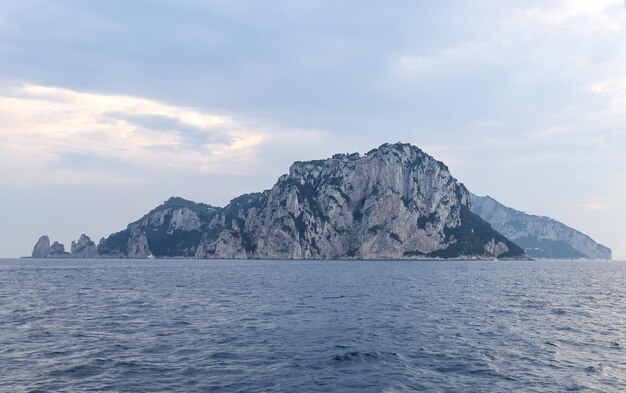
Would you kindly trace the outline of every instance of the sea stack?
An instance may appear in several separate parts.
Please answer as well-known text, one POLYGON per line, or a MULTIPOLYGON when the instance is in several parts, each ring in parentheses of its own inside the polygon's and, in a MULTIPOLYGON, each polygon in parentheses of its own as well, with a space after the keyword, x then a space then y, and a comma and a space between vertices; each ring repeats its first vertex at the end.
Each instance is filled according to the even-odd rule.
POLYGON ((97 250, 96 245, 89 237, 84 234, 83 233, 77 241, 72 241, 71 246, 71 256, 74 258, 94 258, 97 254, 97 250))
POLYGON ((70 256, 70 253, 66 252, 64 244, 60 243, 56 240, 50 247, 48 257, 51 258, 65 258, 70 256))
POLYGON ((50 241, 48 236, 44 235, 39 238, 39 239, 35 245, 32 252, 31 257, 34 258, 47 258, 50 252, 50 241))

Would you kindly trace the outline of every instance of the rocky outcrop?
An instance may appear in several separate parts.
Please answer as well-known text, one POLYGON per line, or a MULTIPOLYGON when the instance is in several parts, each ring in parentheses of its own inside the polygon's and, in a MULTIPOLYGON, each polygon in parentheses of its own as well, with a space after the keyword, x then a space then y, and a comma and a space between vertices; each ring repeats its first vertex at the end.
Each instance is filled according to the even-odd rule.
POLYGON ((294 163, 287 174, 280 177, 272 189, 236 198, 223 208, 172 198, 123 230, 104 239, 98 245, 98 255, 117 257, 144 257, 150 255, 166 257, 293 259, 338 259, 342 258, 381 259, 491 257, 510 258, 525 257, 523 251, 470 211, 469 194, 465 187, 454 179, 446 166, 414 146, 406 144, 386 144, 363 155, 356 154, 340 154, 328 159, 294 163))
POLYGON ((127 254, 128 258, 147 258, 152 255, 148 243, 145 233, 137 233, 130 238, 128 243, 127 254))
POLYGON ((65 251, 65 246, 57 241, 56 241, 50 246, 49 251, 49 253, 47 257, 52 258, 60 258, 69 257, 70 255, 71 254, 65 251))
POLYGON ((31 257, 34 258, 45 258, 49 256, 50 250, 50 241, 48 236, 43 235, 39 239, 35 245, 32 252, 31 257))
POLYGON ((31 256, 34 258, 66 258, 70 257, 79 258, 91 258, 97 256, 96 244, 83 234, 77 242, 72 241, 71 248, 71 253, 65 251, 65 245, 55 240, 51 246, 50 241, 48 236, 41 236, 34 247, 31 256))
POLYGON ((84 234, 83 233, 77 241, 72 241, 71 246, 71 256, 74 258, 94 258, 97 254, 97 249, 96 245, 89 237, 84 234))
POLYGON ((612 254, 610 249, 596 242, 588 236, 551 218, 527 214, 503 205, 489 196, 481 197, 472 194, 470 198, 473 212, 479 215, 495 229, 524 249, 528 255, 534 258, 567 259, 589 258, 594 259, 611 259, 612 254))
POLYGON ((62 258, 69 257, 70 253, 66 252, 64 245, 58 242, 59 241, 54 241, 52 245, 50 245, 50 241, 48 236, 44 235, 39 238, 32 251, 31 258, 62 258))
POLYGON ((157 256, 182 257, 195 257, 197 247, 202 236, 202 232, 209 228, 208 222, 215 216, 216 212, 222 210, 207 205, 173 197, 160 206, 151 211, 139 220, 128 225, 126 229, 111 235, 107 239, 102 239, 97 248, 98 255, 112 257, 145 258, 152 255, 157 256))

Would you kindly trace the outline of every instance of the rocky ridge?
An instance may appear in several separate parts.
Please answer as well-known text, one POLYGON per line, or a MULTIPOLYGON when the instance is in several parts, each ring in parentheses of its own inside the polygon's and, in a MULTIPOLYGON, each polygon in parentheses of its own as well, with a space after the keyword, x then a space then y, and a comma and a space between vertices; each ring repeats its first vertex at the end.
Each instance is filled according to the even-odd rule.
POLYGON ((328 159, 293 163, 288 173, 280 177, 272 189, 235 198, 224 209, 173 197, 123 230, 101 240, 97 248, 98 256, 144 258, 153 255, 159 257, 294 259, 343 259, 488 258, 525 258, 522 250, 496 231, 470 210, 469 191, 454 179, 446 166, 414 146, 406 144, 386 144, 365 154, 339 154, 328 159))
POLYGON ((470 194, 472 211, 480 216, 495 229, 524 249, 528 255, 534 258, 565 259, 611 259, 612 254, 610 249, 596 242, 588 236, 568 226, 548 217, 532 215, 505 206, 489 196, 482 197, 470 194))
POLYGON ((541 258, 611 258, 611 250, 595 242, 587 236, 550 218, 530 215, 507 207, 488 197, 476 197, 454 179, 446 166, 414 146, 406 144, 386 144, 365 154, 338 154, 328 159, 294 163, 270 190, 239 196, 222 208, 173 197, 121 231, 102 239, 97 246, 85 234, 72 243, 70 255, 58 241, 51 244, 48 236, 42 236, 34 247, 32 256, 37 258, 56 257, 90 258, 95 257, 131 258, 162 257, 298 259, 338 259, 345 258, 378 259, 449 258, 525 258, 522 246, 530 256, 541 258))

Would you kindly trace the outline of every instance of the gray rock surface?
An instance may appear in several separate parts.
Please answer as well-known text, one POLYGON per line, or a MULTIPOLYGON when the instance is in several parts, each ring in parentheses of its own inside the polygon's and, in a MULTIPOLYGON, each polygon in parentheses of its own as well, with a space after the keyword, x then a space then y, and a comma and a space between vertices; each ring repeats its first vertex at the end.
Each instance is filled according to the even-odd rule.
POLYGON ((69 257, 70 253, 66 252, 63 244, 58 242, 59 241, 54 241, 54 243, 50 246, 49 251, 48 257, 51 258, 58 258, 69 257))
POLYGON ((128 257, 133 258, 147 258, 152 255, 148 243, 146 235, 143 233, 135 233, 129 240, 127 253, 128 257))
POLYGON ((527 214, 503 205, 489 196, 482 197, 471 194, 472 211, 479 215, 495 229, 524 249, 528 255, 534 258, 569 259, 586 258, 611 260, 612 254, 610 249, 596 242, 588 236, 568 226, 548 217, 527 214))
POLYGON ((337 259, 342 258, 383 259, 475 257, 525 257, 522 251, 470 211, 468 190, 453 178, 446 166, 414 146, 406 144, 386 144, 363 155, 356 154, 339 154, 328 159, 294 163, 287 174, 280 177, 272 189, 259 193, 241 195, 222 209, 177 198, 172 198, 123 230, 104 239, 98 245, 98 255, 121 257, 144 257, 150 255, 175 257, 293 259, 337 259))
POLYGON ((71 256, 74 258, 94 258, 97 254, 97 250, 96 245, 89 237, 84 234, 83 233, 77 241, 72 241, 71 246, 71 256))
POLYGON ((39 238, 39 239, 35 245, 32 252, 31 256, 34 258, 47 258, 50 252, 50 241, 48 236, 44 235, 39 238))

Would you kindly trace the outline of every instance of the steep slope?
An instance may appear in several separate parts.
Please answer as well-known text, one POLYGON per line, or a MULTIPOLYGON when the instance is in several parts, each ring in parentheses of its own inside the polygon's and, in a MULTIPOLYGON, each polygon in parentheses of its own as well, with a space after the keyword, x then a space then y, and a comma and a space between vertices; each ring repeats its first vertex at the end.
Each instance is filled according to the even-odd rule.
POLYGON ((294 163, 287 174, 280 177, 272 189, 259 193, 244 195, 233 200, 223 209, 174 198, 170 199, 124 230, 102 240, 98 247, 98 254, 121 257, 172 256, 194 256, 204 258, 328 259, 351 258, 369 259, 487 257, 511 258, 524 256, 522 250, 493 229, 479 217, 470 211, 468 190, 452 177, 446 166, 415 147, 407 144, 386 144, 363 155, 355 154, 339 154, 328 159, 294 163))
POLYGON ((126 229, 111 235, 107 238, 100 241, 97 248, 97 253, 101 256, 118 257, 145 258, 152 255, 167 257, 194 257, 197 246, 204 232, 209 231, 212 220, 222 209, 199 203, 188 201, 181 198, 172 197, 162 205, 154 209, 138 220, 128 225, 126 229))
POLYGON ((551 218, 527 214, 503 205, 489 196, 481 197, 470 194, 472 211, 488 222, 498 231, 524 249, 528 255, 534 258, 569 259, 589 258, 598 259, 611 259, 611 249, 597 243, 588 236, 551 218))
POLYGON ((77 241, 72 241, 71 246, 71 256, 74 258, 91 258, 97 256, 97 248, 95 243, 86 235, 82 234, 77 241))
POLYGON ((49 256, 50 250, 50 241, 48 236, 42 235, 37 242, 34 247, 31 256, 33 258, 45 258, 49 256))

